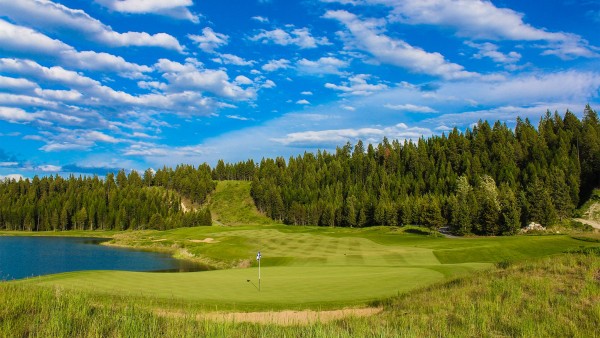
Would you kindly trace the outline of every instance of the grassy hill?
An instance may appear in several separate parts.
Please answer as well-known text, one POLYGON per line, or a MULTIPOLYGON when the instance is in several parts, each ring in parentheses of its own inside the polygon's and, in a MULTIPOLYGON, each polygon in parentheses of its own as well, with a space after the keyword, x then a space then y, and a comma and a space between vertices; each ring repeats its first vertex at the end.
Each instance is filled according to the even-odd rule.
POLYGON ((256 208, 250 194, 250 190, 251 182, 245 181, 219 181, 215 190, 210 196, 209 203, 214 223, 218 225, 259 225, 274 224, 274 221, 260 213, 256 208))

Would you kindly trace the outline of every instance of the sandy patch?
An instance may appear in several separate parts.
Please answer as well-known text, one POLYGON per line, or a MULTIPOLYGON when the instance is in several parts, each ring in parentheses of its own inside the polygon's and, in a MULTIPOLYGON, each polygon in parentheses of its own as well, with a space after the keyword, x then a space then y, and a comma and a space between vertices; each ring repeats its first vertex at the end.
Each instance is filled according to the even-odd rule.
POLYGON ((236 267, 239 268, 248 268, 252 265, 252 261, 247 259, 245 260, 240 260, 236 267))
MULTIPOLYGON (((264 324, 273 324, 286 326, 295 325, 305 325, 319 322, 323 323, 348 317, 365 317, 374 315, 379 313, 384 309, 380 308, 349 308, 340 310, 320 311, 306 310, 294 311, 290 310, 277 312, 245 312, 223 313, 219 312, 211 313, 203 313, 196 316, 197 320, 207 320, 219 322, 246 322, 264 324)), ((182 313, 176 312, 159 311, 158 315, 177 317, 181 317, 186 316, 182 313)))
POLYGON ((574 220, 582 223, 587 224, 591 226, 596 229, 599 229, 600 231, 600 223, 590 220, 578 218, 575 218, 574 220))
POLYGON ((182 200, 181 204, 181 208, 184 213, 185 213, 189 212, 189 208, 187 208, 187 207, 182 200))
POLYGON ((327 322, 347 317, 364 317, 373 315, 382 311, 382 308, 363 308, 361 309, 346 309, 326 311, 314 311, 310 310, 296 311, 267 312, 231 313, 211 313, 200 315, 206 319, 223 322, 248 322, 264 324, 290 325, 307 324, 318 322, 327 322))
POLYGON ((220 242, 213 239, 215 238, 206 238, 202 240, 189 240, 190 242, 197 243, 216 243, 220 242))

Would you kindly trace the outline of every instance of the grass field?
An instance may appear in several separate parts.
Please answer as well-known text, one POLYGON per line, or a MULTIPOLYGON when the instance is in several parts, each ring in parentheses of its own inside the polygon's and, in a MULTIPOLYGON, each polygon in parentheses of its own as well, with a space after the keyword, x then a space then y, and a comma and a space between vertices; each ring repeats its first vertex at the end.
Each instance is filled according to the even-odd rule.
POLYGON ((360 306, 442 281, 450 277, 462 276, 487 268, 500 261, 514 261, 555 254, 582 247, 599 246, 596 242, 577 240, 565 235, 541 236, 525 236, 451 239, 433 235, 419 228, 397 228, 379 227, 363 229, 351 229, 278 226, 222 227, 218 226, 176 229, 162 232, 158 231, 128 232, 114 235, 116 244, 165 250, 173 249, 181 255, 189 257, 207 257, 214 263, 237 268, 191 273, 148 273, 113 271, 98 271, 76 272, 40 277, 17 282, 24 285, 57 286, 66 289, 110 295, 154 298, 160 300, 188 303, 203 309, 270 310, 293 309, 327 309, 351 306, 360 306), (255 257, 258 250, 262 251, 261 272, 261 292, 258 291, 258 270, 255 257))
POLYGON ((0 336, 87 337, 334 337, 499 337, 513 336, 534 337, 597 337, 600 323, 600 249, 574 252, 509 264, 499 264, 489 269, 393 297, 381 302, 384 311, 372 317, 348 317, 332 321, 318 320, 309 324, 280 325, 249 323, 235 320, 215 321, 206 317, 204 312, 185 303, 170 302, 161 304, 155 298, 122 296, 105 297, 97 293, 90 293, 56 287, 33 287, 19 283, 0 283, 0 336), (156 310, 167 305, 173 310, 156 310))

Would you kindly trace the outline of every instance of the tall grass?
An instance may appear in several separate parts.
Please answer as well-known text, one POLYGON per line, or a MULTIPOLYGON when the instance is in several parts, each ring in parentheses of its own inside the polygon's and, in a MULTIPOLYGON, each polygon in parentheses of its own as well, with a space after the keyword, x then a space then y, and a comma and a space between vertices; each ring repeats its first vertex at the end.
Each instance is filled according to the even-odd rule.
POLYGON ((46 288, 8 283, 0 283, 0 336, 81 337, 153 337, 157 336, 176 337, 333 337, 407 336, 412 337, 437 336, 468 336, 591 337, 600 336, 600 250, 591 248, 577 253, 571 253, 518 263, 500 263, 493 269, 382 301, 385 311, 378 315, 365 318, 347 318, 327 323, 290 326, 263 325, 250 323, 220 322, 198 319, 196 310, 185 306, 181 309, 182 316, 167 316, 150 301, 144 303, 138 299, 106 297, 55 288, 46 288))

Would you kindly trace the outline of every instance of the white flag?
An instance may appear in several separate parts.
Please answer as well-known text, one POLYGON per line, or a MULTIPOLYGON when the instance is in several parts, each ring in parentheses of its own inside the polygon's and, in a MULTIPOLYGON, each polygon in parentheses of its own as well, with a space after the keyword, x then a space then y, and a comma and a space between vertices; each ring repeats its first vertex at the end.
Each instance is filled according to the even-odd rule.
POLYGON ((261 259, 261 255, 260 250, 257 254, 256 260, 259 261, 261 259))

